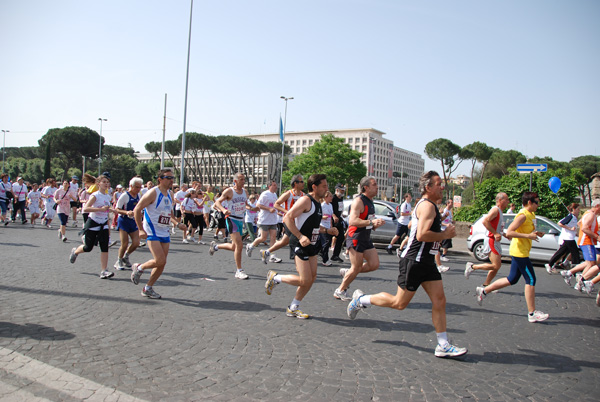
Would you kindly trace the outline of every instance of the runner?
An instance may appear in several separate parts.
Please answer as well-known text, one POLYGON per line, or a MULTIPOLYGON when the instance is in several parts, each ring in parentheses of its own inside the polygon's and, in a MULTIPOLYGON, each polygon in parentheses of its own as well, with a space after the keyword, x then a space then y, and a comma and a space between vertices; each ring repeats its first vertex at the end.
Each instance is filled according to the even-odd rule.
MULTIPOLYGON (((332 221, 333 211, 332 202, 333 196, 331 192, 327 191, 325 195, 321 204, 322 213, 322 217, 321 226, 329 230, 332 226, 332 221)), ((330 266, 333 264, 329 258, 329 250, 331 246, 333 236, 326 232, 320 234, 321 240, 321 248, 320 253, 322 260, 323 266, 330 266)))
POLYGON ((100 175, 96 180, 98 190, 92 194, 86 204, 83 208, 83 212, 89 213, 88 220, 83 230, 84 237, 84 244, 72 249, 69 261, 74 264, 79 254, 91 252, 97 242, 101 251, 100 255, 101 267, 100 279, 107 279, 113 277, 114 273, 107 270, 108 260, 109 230, 109 224, 108 220, 110 211, 114 211, 111 207, 111 196, 107 193, 111 182, 106 176, 100 175))
POLYGON ((244 222, 245 227, 247 235, 250 237, 250 241, 253 242, 256 238, 256 229, 257 217, 259 209, 256 205, 256 195, 253 194, 249 196, 247 209, 245 213, 244 222))
MULTIPOLYGON (((261 193, 256 205, 260 210, 258 214, 258 226, 260 230, 260 236, 251 243, 246 246, 246 253, 248 257, 250 257, 254 248, 264 242, 269 238, 269 247, 273 247, 276 241, 277 227, 277 223, 278 219, 277 214, 278 210, 285 212, 285 210, 276 204, 278 200, 276 192, 277 190, 277 183, 273 180, 272 180, 267 190, 261 193)), ((281 262, 281 260, 274 255, 271 255, 267 251, 261 253, 261 257, 263 257, 263 261, 266 265, 267 261, 266 256, 270 255, 269 262, 281 262)))
POLYGON ((265 286, 267 295, 270 295, 277 284, 284 283, 297 287, 294 299, 286 310, 287 316, 305 319, 311 317, 299 309, 301 302, 310 289, 317 276, 317 256, 320 250, 320 233, 336 234, 338 230, 334 228, 326 229, 320 225, 322 218, 321 205, 319 201, 326 193, 328 188, 325 174, 313 174, 308 180, 309 194, 300 198, 284 217, 284 222, 290 233, 290 247, 295 253, 296 269, 299 275, 281 275, 271 269, 268 273, 265 286))
POLYGON ((60 188, 55 192, 54 197, 57 207, 56 211, 57 211, 60 222, 60 227, 58 230, 58 236, 61 241, 67 242, 66 233, 66 226, 68 222, 69 216, 71 212, 71 201, 78 199, 75 193, 70 189, 70 184, 66 179, 63 183, 62 188, 60 188))
POLYGON ((27 222, 25 209, 26 203, 26 199, 28 191, 27 186, 25 185, 22 177, 18 177, 17 182, 12 184, 12 192, 14 196, 13 201, 12 221, 15 222, 17 213, 20 213, 22 224, 26 224, 27 222))
POLYGON ((580 207, 578 203, 572 203, 568 208, 569 214, 557 224, 562 228, 559 238, 559 248, 545 266, 546 269, 549 274, 556 272, 556 268, 559 267, 566 268, 562 263, 558 263, 566 253, 570 255, 572 264, 577 265, 580 263, 579 251, 575 237, 577 236, 578 218, 580 211, 580 207))
POLYGON ((74 192, 77 198, 75 201, 71 201, 70 204, 72 215, 72 221, 73 219, 72 227, 77 227, 78 222, 77 221, 77 212, 80 207, 81 207, 81 203, 78 197, 79 195, 79 188, 78 177, 76 176, 72 176, 71 180, 70 185, 71 190, 74 192))
POLYGON ((490 263, 474 264, 468 261, 465 268, 464 275, 468 280, 474 270, 484 270, 489 271, 482 287, 488 286, 496 275, 501 266, 501 261, 502 251, 501 242, 502 236, 507 237, 504 233, 504 219, 503 210, 507 207, 509 200, 506 193, 501 192, 496 195, 496 205, 492 207, 482 222, 487 231, 487 238, 485 241, 484 251, 488 256, 490 263))
POLYGON ((7 216, 8 206, 12 199, 9 199, 9 195, 12 196, 12 186, 8 179, 8 174, 2 173, 0 176, 0 199, 1 219, 5 226, 9 224, 10 220, 7 216))
POLYGON ((341 269, 339 273, 344 275, 341 284, 334 292, 333 297, 339 300, 347 301, 352 299, 346 292, 358 274, 373 271, 379 269, 379 259, 378 254, 371 240, 371 230, 375 230, 379 227, 384 225, 385 221, 381 218, 375 219, 375 208, 372 201, 373 197, 377 195, 378 189, 378 183, 374 177, 368 176, 361 179, 359 186, 361 191, 360 195, 353 200, 348 217, 349 227, 346 242, 346 246, 349 251, 351 265, 351 269, 341 269))
POLYGON ((214 208, 225 216, 226 224, 231 237, 231 243, 226 243, 219 245, 214 241, 211 242, 209 251, 211 256, 220 249, 233 251, 235 263, 237 268, 234 278, 241 279, 247 279, 248 275, 243 271, 241 263, 243 245, 241 235, 243 228, 243 219, 244 213, 247 207, 247 196, 245 188, 244 190, 245 176, 241 173, 236 173, 233 177, 234 185, 224 190, 221 195, 215 202, 214 208), (227 208, 222 204, 227 202, 227 208))
POLYGON ((199 223, 197 219, 198 210, 203 211, 203 205, 197 201, 198 192, 194 189, 189 189, 182 202, 180 207, 183 218, 183 223, 187 226, 187 230, 188 236, 183 238, 183 243, 187 244, 191 241, 193 244, 196 230, 198 229, 199 223))
POLYGON ((211 185, 209 185, 205 193, 205 200, 203 208, 203 216, 205 221, 206 229, 209 230, 210 228, 210 216, 211 210, 214 204, 214 198, 215 196, 214 191, 214 187, 211 185))
MULTIPOLYGON (((153 290, 153 285, 161 275, 166 265, 170 242, 170 224, 173 220, 173 198, 171 190, 174 178, 173 171, 169 169, 163 169, 157 173, 158 186, 150 188, 134 208, 134 217, 136 224, 140 229, 139 233, 141 238, 147 238, 147 244, 153 258, 143 264, 135 263, 132 268, 131 281, 137 286, 144 270, 151 269, 151 274, 149 280, 142 290, 140 295, 153 299, 160 299, 161 295, 153 290), (142 212, 144 217, 142 222, 142 212)), ((184 225, 180 223, 178 227, 183 230, 184 225)))
POLYGON ((27 197, 28 203, 28 207, 30 214, 31 226, 32 228, 36 225, 36 220, 40 215, 41 194, 38 190, 38 184, 34 183, 32 186, 32 190, 28 193, 27 197))
POLYGON ((134 218, 134 210, 140 199, 139 194, 143 185, 143 180, 138 177, 133 177, 129 183, 129 190, 123 192, 117 201, 115 210, 118 215, 117 224, 121 245, 118 252, 118 258, 114 266, 118 270, 123 270, 132 266, 129 260, 130 255, 138 248, 140 241, 139 231, 134 218), (131 244, 128 243, 131 238, 131 244))
POLYGON ((436 331, 437 343, 435 350, 435 357, 454 357, 466 354, 468 350, 450 344, 446 330, 446 300, 444 292, 442 278, 435 265, 434 256, 439 250, 440 243, 443 239, 454 237, 456 233, 455 228, 452 224, 442 233, 441 228, 441 217, 436 204, 442 199, 443 193, 442 178, 434 171, 428 171, 421 176, 419 183, 422 198, 415 206, 412 215, 411 231, 408 244, 402 255, 399 265, 398 288, 395 296, 384 292, 371 295, 364 295, 362 291, 358 289, 354 292, 353 297, 347 308, 347 312, 350 318, 354 319, 360 310, 372 305, 403 310, 407 307, 421 285, 432 302, 432 320, 436 331))
POLYGON ((488 293, 516 284, 522 275, 525 279, 525 297, 528 310, 528 321, 533 323, 543 321, 547 319, 549 315, 535 309, 535 291, 536 277, 534 269, 529 257, 531 246, 533 240, 537 241, 539 237, 544 236, 543 232, 536 231, 536 223, 535 212, 539 206, 539 198, 536 192, 525 192, 522 197, 523 208, 518 212, 513 221, 508 228, 506 236, 511 240, 509 252, 512 258, 511 269, 508 277, 496 280, 489 286, 475 288, 478 305, 482 305, 483 300, 488 293))
MULTIPOLYGON (((298 174, 293 176, 290 183, 291 189, 285 192, 275 201, 274 206, 277 210, 285 214, 301 197, 305 195, 303 191, 304 187, 304 183, 303 176, 298 174)), ((261 258, 264 263, 273 262, 278 263, 282 261, 273 253, 278 250, 289 244, 289 236, 288 231, 284 229, 283 237, 274 244, 270 244, 270 248, 266 250, 261 250, 261 258)), ((247 246, 247 254, 250 258, 255 243, 260 244, 255 242, 251 246, 249 251, 247 246)), ((290 259, 294 258, 293 254, 290 250, 290 259)))
POLYGON ((412 208, 411 201, 412 203, 412 196, 409 192, 404 195, 404 202, 398 207, 397 212, 398 218, 397 227, 395 235, 390 242, 386 250, 388 254, 392 254, 393 250, 393 246, 398 240, 402 241, 403 236, 408 236, 409 231, 408 226, 410 219, 412 208))
POLYGON ((41 196, 44 200, 45 212, 45 222, 46 226, 50 229, 52 228, 51 223, 56 213, 54 209, 55 202, 54 199, 54 195, 57 190, 56 185, 56 181, 53 177, 46 180, 46 186, 41 192, 41 196))

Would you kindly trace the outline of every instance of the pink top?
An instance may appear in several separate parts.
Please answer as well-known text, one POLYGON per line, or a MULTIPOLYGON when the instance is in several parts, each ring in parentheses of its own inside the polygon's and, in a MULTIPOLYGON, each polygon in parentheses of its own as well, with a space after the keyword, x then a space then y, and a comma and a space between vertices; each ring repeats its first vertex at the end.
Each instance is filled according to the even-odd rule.
POLYGON ((61 213, 69 215, 71 209, 70 206, 70 201, 72 201, 70 195, 71 191, 68 189, 66 196, 64 188, 60 188, 55 192, 54 197, 57 204, 58 204, 57 213, 61 213))

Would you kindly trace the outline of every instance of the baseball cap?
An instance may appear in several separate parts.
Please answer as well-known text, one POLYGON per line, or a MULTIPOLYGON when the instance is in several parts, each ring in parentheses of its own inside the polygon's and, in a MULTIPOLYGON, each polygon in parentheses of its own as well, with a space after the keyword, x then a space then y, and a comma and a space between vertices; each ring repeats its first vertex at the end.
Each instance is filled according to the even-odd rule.
POLYGON ((72 179, 79 180, 77 176, 72 176, 72 179))
POLYGON ((115 187, 118 188, 123 188, 122 185, 119 184, 115 187))
POLYGON ((110 173, 107 171, 106 171, 102 173, 102 175, 110 179, 111 177, 110 173))
POLYGON ((24 178, 19 176, 17 179, 17 181, 22 180, 24 180, 22 179, 24 178))
POLYGON ((345 191, 346 190, 343 184, 339 183, 337 185, 336 183, 335 189, 338 190, 338 189, 341 190, 345 191))

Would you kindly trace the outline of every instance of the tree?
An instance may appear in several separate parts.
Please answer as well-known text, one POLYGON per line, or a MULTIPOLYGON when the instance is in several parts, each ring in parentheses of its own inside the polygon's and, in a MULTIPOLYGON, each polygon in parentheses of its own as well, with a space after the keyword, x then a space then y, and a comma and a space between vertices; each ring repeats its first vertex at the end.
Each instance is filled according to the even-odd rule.
POLYGON ((591 204, 591 189, 589 184, 593 178, 592 176, 600 171, 600 157, 591 155, 577 157, 572 159, 568 164, 573 168, 578 169, 578 187, 584 206, 586 206, 586 200, 585 193, 588 195, 587 199, 591 204))
MULTIPOLYGON (((331 188, 337 183, 344 183, 348 185, 348 188, 356 188, 362 177, 366 176, 367 172, 366 166, 360 160, 362 153, 354 150, 341 138, 337 138, 331 134, 324 134, 318 142, 308 148, 306 153, 297 156, 289 163, 288 168, 283 174, 283 183, 289 183, 293 175, 298 174, 302 174, 306 180, 310 175, 318 173, 326 175, 329 184, 331 188)), ((279 152, 281 152, 281 144, 279 144, 279 152)))
MULTIPOLYGON (((82 156, 92 155, 97 156, 100 137, 97 132, 86 127, 71 126, 60 129, 50 129, 38 142, 39 146, 46 151, 46 164, 50 158, 54 158, 60 155, 60 162, 62 169, 65 173, 72 167, 79 166, 82 162, 82 156)), ((49 173, 45 169, 44 174, 49 173)))
MULTIPOLYGON (((476 162, 482 163, 482 172, 480 176, 480 182, 482 181, 484 173, 490 158, 492 154, 494 149, 486 144, 478 141, 472 143, 465 146, 462 150, 463 154, 463 158, 471 160, 471 183, 475 180, 474 175, 476 162)), ((475 196, 475 190, 473 184, 472 189, 473 199, 475 196)))
POLYGON ((445 138, 439 138, 426 144, 425 152, 428 157, 433 160, 437 160, 441 162, 444 181, 446 188, 446 196, 449 197, 448 180, 451 175, 459 166, 463 159, 469 159, 470 152, 468 150, 463 153, 460 146, 445 138))
POLYGON ((489 160, 489 177, 494 177, 498 178, 508 174, 511 168, 516 168, 517 163, 524 163, 528 160, 523 154, 515 150, 509 150, 507 151, 498 149, 494 149, 492 155, 489 160))

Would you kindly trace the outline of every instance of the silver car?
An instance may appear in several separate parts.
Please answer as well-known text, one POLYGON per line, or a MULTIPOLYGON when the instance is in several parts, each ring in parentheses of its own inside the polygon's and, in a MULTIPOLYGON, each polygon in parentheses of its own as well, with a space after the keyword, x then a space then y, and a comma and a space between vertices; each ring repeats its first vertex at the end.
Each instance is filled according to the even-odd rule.
MULTIPOLYGON (((533 241, 529 259, 547 262, 559 248, 558 239, 561 229, 558 225, 548 218, 538 215, 536 218, 536 230, 546 233, 543 237, 539 238, 539 241, 533 241)), ((487 261, 487 255, 483 252, 484 248, 484 241, 486 238, 486 229, 482 223, 484 218, 488 214, 483 214, 470 228, 470 234, 467 240, 467 248, 472 251, 476 259, 480 261, 487 261)), ((515 218, 516 214, 504 214, 505 225, 504 226, 504 233, 515 218)), ((504 256, 508 256, 510 241, 503 236, 501 242, 504 256)))
MULTIPOLYGON (((375 211, 375 218, 379 218, 385 221, 384 225, 371 232, 371 238, 374 243, 378 243, 389 244, 396 232, 397 224, 396 210, 399 205, 400 204, 392 202, 379 200, 373 200, 375 211)), ((353 200, 347 198, 344 202, 344 207, 343 216, 346 222, 348 222, 348 210, 353 200)))

